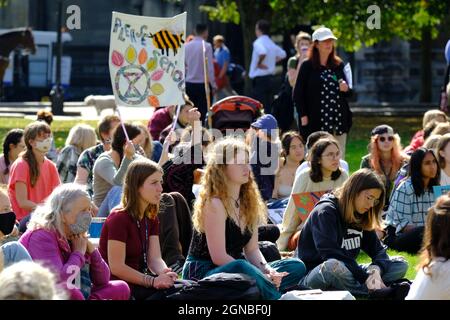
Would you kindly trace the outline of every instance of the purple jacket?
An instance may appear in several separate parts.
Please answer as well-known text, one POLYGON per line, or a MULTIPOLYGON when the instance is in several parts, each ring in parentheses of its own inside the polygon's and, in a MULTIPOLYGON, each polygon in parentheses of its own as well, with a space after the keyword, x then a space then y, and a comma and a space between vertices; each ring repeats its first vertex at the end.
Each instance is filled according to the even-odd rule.
POLYGON ((83 295, 79 289, 69 289, 67 286, 69 280, 74 280, 85 263, 90 263, 90 275, 93 287, 102 286, 108 284, 110 277, 110 270, 107 264, 103 259, 97 249, 90 255, 86 253, 84 256, 78 251, 72 252, 68 241, 61 236, 56 231, 44 229, 28 230, 21 236, 19 241, 28 251, 33 260, 43 262, 43 265, 51 269, 55 274, 59 276, 60 285, 70 293, 70 298, 76 300, 84 300, 83 295))

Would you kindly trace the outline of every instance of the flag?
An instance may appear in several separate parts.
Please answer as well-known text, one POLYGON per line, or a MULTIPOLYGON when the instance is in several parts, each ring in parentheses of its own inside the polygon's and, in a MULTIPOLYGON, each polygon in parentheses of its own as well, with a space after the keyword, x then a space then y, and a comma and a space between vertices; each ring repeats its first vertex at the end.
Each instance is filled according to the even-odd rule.
POLYGON ((116 102, 119 107, 133 106, 138 107, 150 106, 155 107, 184 104, 183 94, 185 90, 185 54, 184 50, 186 29, 186 12, 171 18, 166 18, 139 16, 113 12, 112 17, 110 40, 109 66, 111 81, 116 102))

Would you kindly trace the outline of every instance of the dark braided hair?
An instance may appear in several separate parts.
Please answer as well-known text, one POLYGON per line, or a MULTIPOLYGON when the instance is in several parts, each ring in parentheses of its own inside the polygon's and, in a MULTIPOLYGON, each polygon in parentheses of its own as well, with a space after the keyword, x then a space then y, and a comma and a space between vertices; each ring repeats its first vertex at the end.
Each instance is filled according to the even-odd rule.
POLYGON ((10 144, 17 145, 21 140, 24 134, 24 130, 20 129, 11 129, 6 135, 3 142, 3 149, 4 159, 6 167, 3 173, 5 175, 9 174, 10 159, 9 161, 10 144))

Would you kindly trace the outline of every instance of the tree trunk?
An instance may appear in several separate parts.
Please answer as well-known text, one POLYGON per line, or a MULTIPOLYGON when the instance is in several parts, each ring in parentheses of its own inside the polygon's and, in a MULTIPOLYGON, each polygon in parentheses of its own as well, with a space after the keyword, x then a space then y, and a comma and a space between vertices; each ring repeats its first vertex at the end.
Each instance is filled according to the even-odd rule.
POLYGON ((432 46, 431 35, 431 28, 429 26, 422 28, 421 51, 421 79, 420 84, 421 82, 420 95, 420 102, 431 102, 432 77, 432 63, 431 50, 432 46))
POLYGON ((251 89, 251 82, 249 76, 250 64, 251 60, 252 48, 252 41, 254 33, 250 32, 254 28, 249 24, 250 20, 245 10, 243 0, 237 1, 240 17, 240 21, 243 34, 244 56, 244 65, 247 75, 245 78, 245 90, 244 88, 245 95, 250 95, 251 89))

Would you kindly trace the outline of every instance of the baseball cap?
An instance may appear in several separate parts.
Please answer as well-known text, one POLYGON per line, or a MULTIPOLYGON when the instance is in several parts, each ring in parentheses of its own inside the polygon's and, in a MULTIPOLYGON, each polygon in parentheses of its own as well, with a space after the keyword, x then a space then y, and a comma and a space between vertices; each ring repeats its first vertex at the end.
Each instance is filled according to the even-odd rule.
POLYGON ((321 27, 314 31, 314 32, 312 35, 312 40, 315 41, 323 41, 328 39, 332 39, 337 40, 337 39, 329 28, 323 27, 321 27))
POLYGON ((390 125, 382 124, 384 125, 380 125, 374 128, 371 133, 371 136, 379 135, 387 133, 391 135, 394 135, 395 133, 392 127, 388 126, 390 125))
POLYGON ((270 114, 265 114, 256 120, 256 121, 251 124, 252 127, 264 130, 271 131, 269 130, 274 130, 278 128, 277 120, 270 114))

